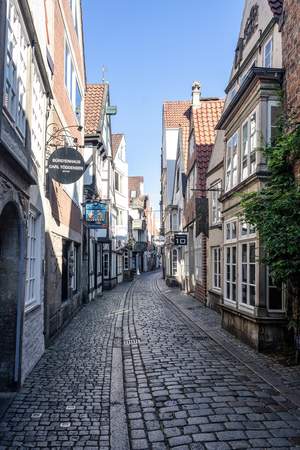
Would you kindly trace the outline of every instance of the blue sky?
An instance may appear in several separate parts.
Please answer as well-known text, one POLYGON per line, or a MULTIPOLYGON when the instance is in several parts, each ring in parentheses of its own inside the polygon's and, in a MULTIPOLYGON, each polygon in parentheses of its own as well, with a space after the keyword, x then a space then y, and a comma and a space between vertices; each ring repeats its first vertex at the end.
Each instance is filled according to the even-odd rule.
POLYGON ((101 66, 107 67, 106 78, 110 85, 111 103, 118 106, 118 114, 112 120, 113 133, 124 133, 126 137, 129 168, 129 175, 143 175, 145 179, 145 191, 150 194, 153 206, 158 210, 160 185, 161 112, 163 100, 182 100, 190 98, 192 81, 197 80, 201 82, 203 96, 224 96, 224 89, 228 80, 239 30, 244 0, 82 0, 84 25, 86 68, 88 82, 102 82, 101 66))

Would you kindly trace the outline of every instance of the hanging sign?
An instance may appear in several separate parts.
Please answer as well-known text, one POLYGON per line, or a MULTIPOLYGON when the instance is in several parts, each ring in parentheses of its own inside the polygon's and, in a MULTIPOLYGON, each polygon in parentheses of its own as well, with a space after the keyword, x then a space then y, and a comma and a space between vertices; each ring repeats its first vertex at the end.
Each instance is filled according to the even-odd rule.
POLYGON ((174 236, 174 243, 175 245, 179 245, 186 246, 187 244, 187 239, 188 241, 187 234, 185 233, 175 233, 174 236))
POLYGON ((48 162, 48 173, 50 177, 59 182, 63 184, 70 184, 76 182, 83 174, 85 170, 85 163, 83 157, 79 151, 72 147, 60 147, 55 150, 50 156, 48 162))
POLYGON ((108 227, 108 206, 106 203, 100 202, 88 202, 85 206, 85 220, 87 225, 91 228, 98 228, 103 229, 108 227))

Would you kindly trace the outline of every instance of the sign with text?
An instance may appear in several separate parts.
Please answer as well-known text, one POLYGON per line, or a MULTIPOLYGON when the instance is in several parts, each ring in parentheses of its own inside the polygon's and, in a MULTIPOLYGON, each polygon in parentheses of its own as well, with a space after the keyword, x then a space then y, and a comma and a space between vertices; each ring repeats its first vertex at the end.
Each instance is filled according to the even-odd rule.
POLYGON ((187 244, 187 240, 188 238, 186 233, 177 233, 175 234, 174 235, 174 244, 177 245, 186 246, 187 244))
POLYGON ((87 225, 92 228, 107 228, 108 226, 108 206, 106 203, 100 202, 88 202, 85 206, 85 220, 87 225))
POLYGON ((83 157, 79 151, 72 147, 60 147, 55 150, 50 156, 48 162, 48 172, 49 176, 60 183, 65 184, 70 184, 76 182, 83 174, 85 170, 85 163, 83 157))

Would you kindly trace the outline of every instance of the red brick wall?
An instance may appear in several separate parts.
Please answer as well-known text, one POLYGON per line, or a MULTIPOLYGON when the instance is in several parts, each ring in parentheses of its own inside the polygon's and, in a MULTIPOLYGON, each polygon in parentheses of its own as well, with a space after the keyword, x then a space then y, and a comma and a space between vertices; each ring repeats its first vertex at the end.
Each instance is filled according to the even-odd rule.
POLYGON ((300 0, 284 0, 284 23, 282 29, 282 31, 283 66, 285 70, 285 76, 284 87, 286 107, 288 115, 294 117, 294 122, 300 122, 300 85, 299 81, 300 67, 300 0))

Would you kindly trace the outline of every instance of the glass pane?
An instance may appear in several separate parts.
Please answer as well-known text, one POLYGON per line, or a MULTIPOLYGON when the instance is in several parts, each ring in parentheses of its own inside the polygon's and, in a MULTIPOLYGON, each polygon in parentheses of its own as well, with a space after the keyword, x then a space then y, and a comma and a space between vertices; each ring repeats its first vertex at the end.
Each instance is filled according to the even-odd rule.
POLYGON ((235 264, 236 264, 236 247, 232 247, 232 263, 235 264))
POLYGON ((230 299, 230 283, 226 283, 226 298, 229 299, 230 299))
POLYGON ((232 266, 232 282, 236 282, 236 266, 234 266, 236 265, 232 266))
POLYGON ((247 286, 246 284, 242 284, 242 301, 243 303, 247 303, 247 286))
POLYGON ((251 306, 255 306, 255 286, 250 286, 250 304, 251 306))
POLYGON ((247 235, 248 230, 248 226, 247 225, 244 221, 241 225, 241 235, 243 236, 247 235))
POLYGON ((247 264, 242 264, 242 282, 247 282, 247 264))
POLYGON ((255 244, 250 244, 249 247, 249 260, 251 263, 255 263, 255 244))
POLYGON ((226 265, 226 280, 230 281, 230 266, 228 265, 226 265))
POLYGON ((230 225, 228 222, 226 225, 226 239, 229 240, 230 238, 230 225))
POLYGON ((242 247, 242 262, 247 262, 247 244, 243 244, 242 247))
POLYGON ((231 249, 230 248, 226 248, 226 256, 227 254, 226 260, 227 264, 230 264, 230 251, 231 249))
POLYGON ((231 224, 232 228, 232 234, 231 238, 234 239, 236 238, 236 222, 234 222, 231 224))
POLYGON ((234 283, 232 286, 232 300, 236 301, 236 286, 234 283))
POLYGON ((250 272, 249 277, 250 275, 249 282, 251 284, 255 284, 255 264, 250 264, 249 271, 250 272))

